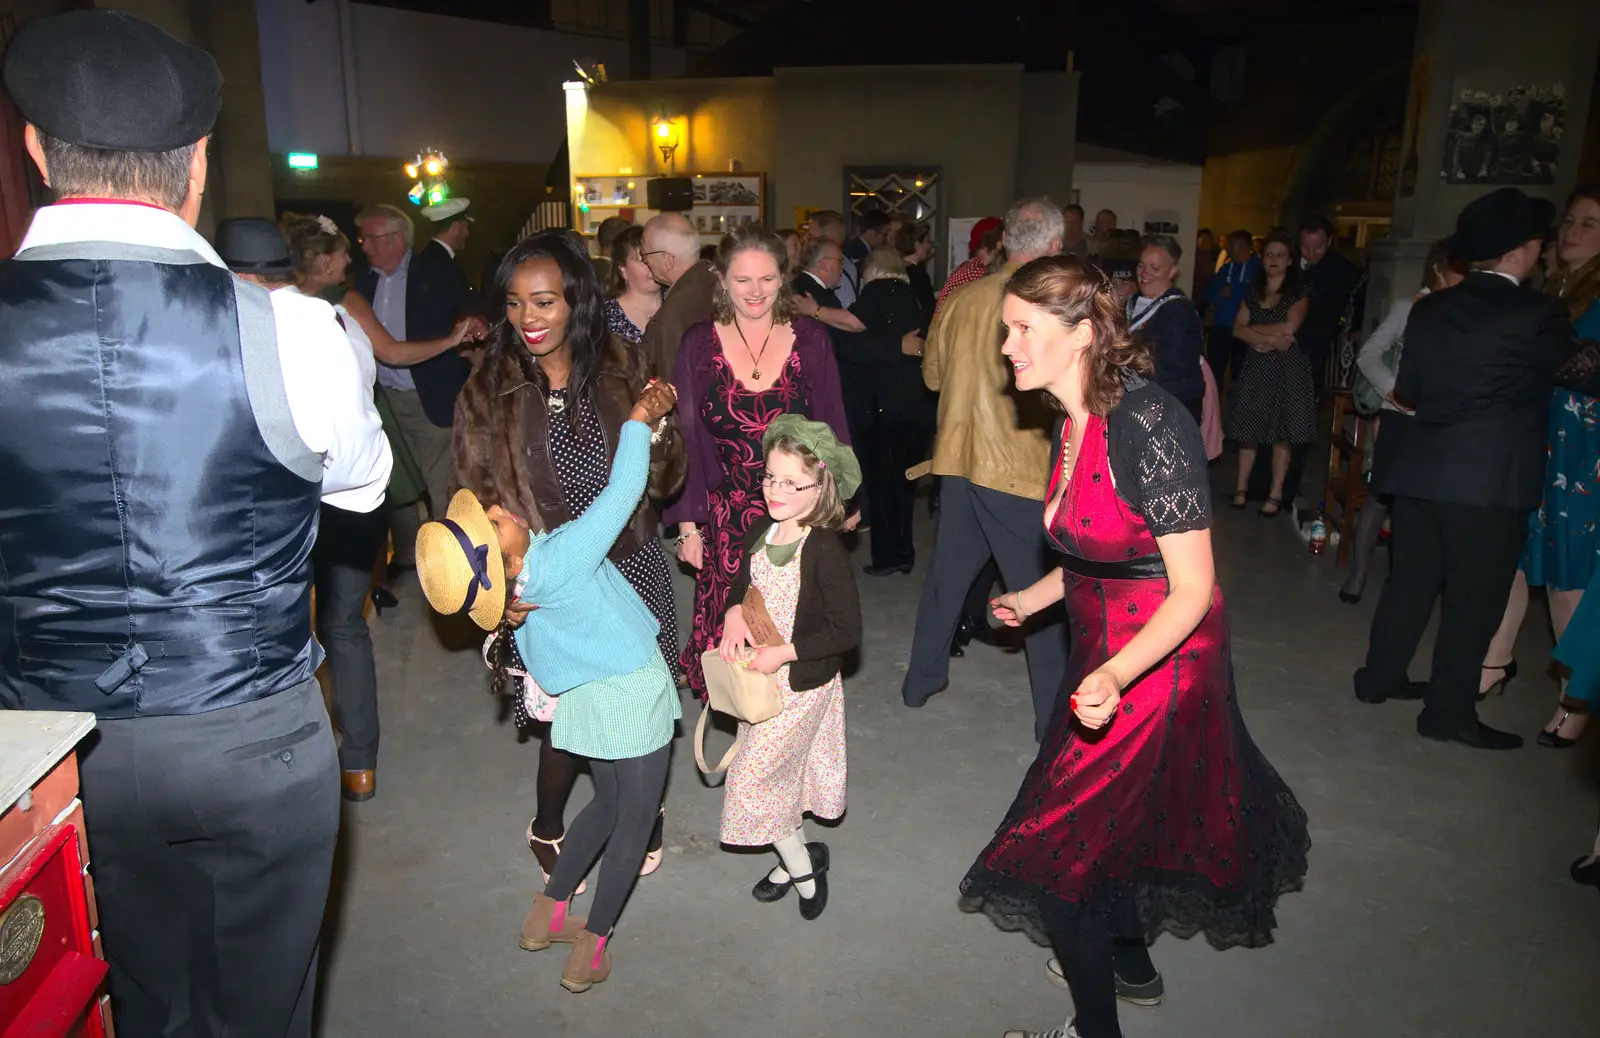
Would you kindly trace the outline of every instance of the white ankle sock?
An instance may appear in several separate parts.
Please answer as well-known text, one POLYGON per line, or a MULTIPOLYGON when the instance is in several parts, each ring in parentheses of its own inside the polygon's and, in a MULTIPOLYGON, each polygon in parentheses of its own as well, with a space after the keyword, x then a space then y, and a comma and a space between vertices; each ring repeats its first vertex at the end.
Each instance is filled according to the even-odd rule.
MULTIPOLYGON (((788 836, 773 845, 783 863, 783 868, 777 871, 786 873, 783 878, 811 875, 812 871, 810 855, 806 847, 803 827, 799 827, 788 836)), ((807 898, 815 896, 815 883, 811 879, 796 884, 795 888, 800 895, 807 898)), ((783 882, 775 874, 773 882, 783 882)))

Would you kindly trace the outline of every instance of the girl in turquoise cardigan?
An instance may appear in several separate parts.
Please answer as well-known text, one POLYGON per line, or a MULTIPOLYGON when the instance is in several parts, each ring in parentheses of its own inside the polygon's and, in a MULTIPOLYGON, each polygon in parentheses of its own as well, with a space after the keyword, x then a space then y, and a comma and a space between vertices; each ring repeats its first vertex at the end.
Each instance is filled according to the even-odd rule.
POLYGON ((568 829, 563 849, 546 889, 537 896, 521 930, 521 947, 537 951, 558 943, 574 945, 562 973, 561 986, 577 994, 608 978, 613 964, 608 940, 642 863, 664 790, 674 723, 682 714, 673 678, 656 644, 657 622, 606 554, 635 511, 647 483, 652 426, 671 410, 676 399, 672 387, 656 383, 645 389, 621 431, 609 483, 583 515, 551 532, 531 536, 525 522, 495 504, 485 510, 469 491, 458 492, 444 521, 425 525, 417 538, 419 577, 430 604, 443 613, 467 611, 480 626, 493 630, 504 611, 505 595, 496 582, 506 580, 518 601, 534 607, 514 637, 528 673, 547 694, 559 697, 552 727, 553 745, 590 760, 596 796, 568 829), (606 852, 588 919, 569 915, 570 899, 602 850, 606 852))

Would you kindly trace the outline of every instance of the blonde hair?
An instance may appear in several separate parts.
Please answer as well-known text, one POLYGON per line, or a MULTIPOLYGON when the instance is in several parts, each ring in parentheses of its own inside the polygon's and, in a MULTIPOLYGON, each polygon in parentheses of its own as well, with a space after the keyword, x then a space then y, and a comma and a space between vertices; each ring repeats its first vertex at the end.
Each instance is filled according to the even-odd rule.
POLYGON ((845 517, 845 505, 840 495, 834 475, 804 443, 795 438, 780 437, 773 441, 766 453, 767 458, 780 453, 788 455, 801 463, 807 477, 816 481, 818 494, 817 500, 809 512, 798 520, 800 526, 836 530, 842 527, 845 517))
POLYGON ((904 260, 897 250, 890 248, 879 248, 870 252, 863 262, 861 273, 861 280, 863 285, 872 281, 883 279, 891 279, 909 283, 909 278, 904 260))
POLYGON ((321 256, 349 250, 349 240, 326 216, 300 214, 286 211, 280 218, 279 227, 285 238, 294 264, 297 280, 303 282, 314 261, 321 256))

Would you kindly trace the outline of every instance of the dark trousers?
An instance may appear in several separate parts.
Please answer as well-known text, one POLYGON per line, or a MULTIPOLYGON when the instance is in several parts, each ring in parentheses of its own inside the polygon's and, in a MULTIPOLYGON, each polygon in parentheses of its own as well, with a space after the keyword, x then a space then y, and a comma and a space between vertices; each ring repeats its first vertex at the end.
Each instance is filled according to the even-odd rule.
POLYGON ((913 487, 904 472, 920 460, 923 436, 921 428, 914 423, 877 421, 852 429, 855 449, 861 463, 869 510, 871 553, 872 565, 876 567, 910 566, 914 561, 914 546, 912 537, 913 487))
POLYGON ((386 510, 381 507, 373 513, 355 513, 325 505, 321 509, 318 537, 313 553, 317 637, 327 653, 337 719, 343 738, 338 755, 343 770, 370 770, 376 767, 379 741, 379 726, 374 657, 370 633, 363 611, 371 583, 372 564, 385 533, 386 510))
MULTIPOLYGON (((920 706, 949 682, 950 646, 975 581, 992 554, 1008 589, 1021 590, 1040 580, 1051 567, 1042 522, 1041 502, 977 486, 963 478, 945 476, 944 481, 932 564, 923 584, 908 670, 901 692, 907 706, 920 706)), ((1053 610, 1045 617, 1030 619, 1025 644, 1035 716, 1036 739, 1042 737, 1065 677, 1067 652, 1065 628, 1053 610)))
POLYGON ((1245 345, 1233 335, 1230 327, 1218 325, 1208 329, 1207 357, 1220 394, 1227 389, 1227 376, 1230 369, 1236 377, 1242 367, 1245 355, 1245 345))
POLYGON ((1471 727, 1476 721, 1475 705, 1482 660, 1502 617, 1526 535, 1529 509, 1476 507, 1396 496, 1393 505, 1393 557, 1391 570, 1374 616, 1365 667, 1355 675, 1358 690, 1391 695, 1405 684, 1407 668, 1430 619, 1436 598, 1441 600, 1441 616, 1433 657, 1432 672, 1419 725, 1448 729, 1471 727))
POLYGON ((100 721, 80 761, 86 820, 117 1031, 120 1035, 251 1038, 297 1038, 311 1034, 318 940, 329 886, 340 812, 338 768, 331 728, 315 679, 266 699, 195 715, 100 721))

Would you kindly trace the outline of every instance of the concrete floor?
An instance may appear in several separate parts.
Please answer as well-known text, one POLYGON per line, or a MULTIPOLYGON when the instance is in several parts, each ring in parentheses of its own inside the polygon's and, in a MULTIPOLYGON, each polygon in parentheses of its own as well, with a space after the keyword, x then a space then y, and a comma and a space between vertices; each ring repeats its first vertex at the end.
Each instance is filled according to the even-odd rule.
MULTIPOLYGON (((540 879, 522 834, 534 805, 535 743, 521 743, 488 694, 478 654, 441 649, 413 580, 400 586, 403 606, 374 621, 384 733, 377 799, 347 808, 325 963, 321 1032, 328 1036, 684 1036, 997 1038, 1008 1027, 1059 1027, 1071 1000, 1044 976, 1045 951, 958 910, 956 884, 998 822, 1034 752, 1022 657, 978 645, 954 665, 952 687, 919 712, 903 708, 898 695, 923 569, 912 577, 862 581, 866 636, 860 671, 848 678, 851 809, 839 828, 809 830, 832 845, 831 906, 815 924, 799 919, 794 898, 763 907, 747 891, 774 859, 722 851, 716 837, 722 794, 701 784, 682 725, 668 798, 667 859, 659 873, 640 882, 618 926, 613 979, 580 997, 558 988, 564 951, 521 952, 517 929, 540 879)), ((1356 608, 1337 602, 1334 560, 1309 556, 1288 523, 1222 510, 1218 538, 1219 569, 1231 610, 1241 700, 1253 735, 1308 809, 1314 842, 1307 888, 1280 901, 1278 942, 1266 949, 1216 952, 1202 941, 1162 937, 1152 952, 1168 983, 1164 1007, 1122 1009, 1127 1038, 1592 1037, 1600 1033, 1600 898, 1568 880, 1567 865, 1595 835, 1595 738, 1575 750, 1488 754, 1418 739, 1413 704, 1360 705, 1349 680, 1362 655, 1377 588, 1356 608)), ((1518 647, 1525 675, 1482 711, 1486 721, 1531 735, 1548 715, 1556 685, 1541 674, 1551 644, 1537 603, 1518 647)), ((586 777, 574 797, 572 814, 590 797, 586 777)), ((685 622, 690 581, 678 586, 685 622)))

